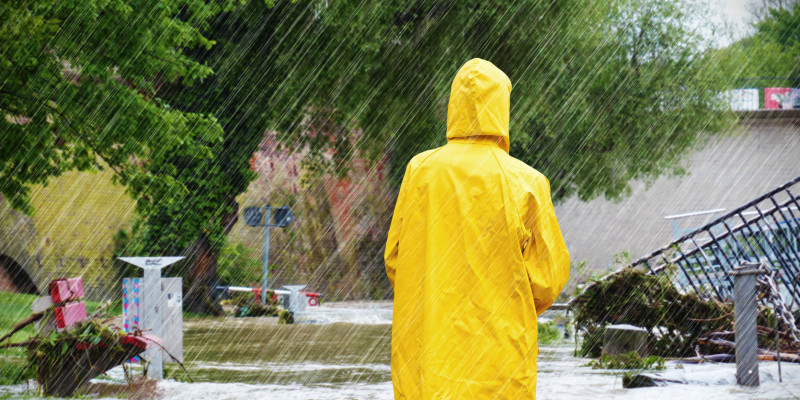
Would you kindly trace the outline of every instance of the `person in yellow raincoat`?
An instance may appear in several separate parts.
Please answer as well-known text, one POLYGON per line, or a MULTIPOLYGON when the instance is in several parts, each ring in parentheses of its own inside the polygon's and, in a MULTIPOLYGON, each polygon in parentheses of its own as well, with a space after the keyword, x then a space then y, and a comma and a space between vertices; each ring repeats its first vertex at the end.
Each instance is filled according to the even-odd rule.
POLYGON ((536 399, 537 316, 550 307, 564 286, 569 275, 569 257, 553 208, 548 180, 539 172, 509 155, 510 79, 489 61, 474 58, 462 66, 452 84, 448 108, 446 145, 417 155, 409 162, 404 175, 389 232, 385 254, 386 272, 395 292, 391 352, 391 369, 395 399, 536 399))

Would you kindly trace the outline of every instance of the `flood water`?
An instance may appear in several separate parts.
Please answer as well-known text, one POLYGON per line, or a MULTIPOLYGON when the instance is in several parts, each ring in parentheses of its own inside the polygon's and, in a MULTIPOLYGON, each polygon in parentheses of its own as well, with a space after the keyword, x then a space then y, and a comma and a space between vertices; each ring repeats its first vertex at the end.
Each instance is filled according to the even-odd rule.
MULTIPOLYGON (((185 364, 195 382, 187 382, 184 373, 174 365, 167 368, 167 379, 158 383, 157 388, 147 396, 162 399, 272 399, 305 400, 319 399, 346 400, 393 399, 390 368, 391 303, 361 303, 331 304, 298 316, 298 321, 317 321, 290 325, 279 325, 274 318, 212 318, 192 319, 185 322, 185 364)), ((725 399, 781 399, 800 398, 800 365, 782 363, 783 383, 777 382, 777 365, 766 361, 760 364, 762 385, 754 390, 736 387, 733 364, 681 365, 668 361, 666 371, 661 371, 666 377, 686 379, 690 384, 653 388, 622 389, 621 371, 594 370, 584 365, 590 360, 572 357, 574 342, 566 341, 554 346, 542 346, 539 358, 538 399, 644 399, 648 400, 725 399)), ((28 396, 23 385, 0 387, 0 397, 28 396)), ((122 382, 122 369, 116 368, 98 382, 122 382)))

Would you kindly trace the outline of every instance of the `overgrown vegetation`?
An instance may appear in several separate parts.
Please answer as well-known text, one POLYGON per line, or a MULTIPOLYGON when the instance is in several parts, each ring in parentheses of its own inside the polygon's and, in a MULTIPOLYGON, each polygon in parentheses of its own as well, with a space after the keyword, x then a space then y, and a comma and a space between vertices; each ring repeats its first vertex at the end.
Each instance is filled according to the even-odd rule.
POLYGON ((293 324, 294 322, 294 317, 292 313, 286 310, 281 309, 278 313, 278 320, 279 324, 293 324))
POLYGON ((541 345, 550 345, 555 344, 562 340, 564 336, 561 331, 558 327, 556 323, 551 321, 551 322, 542 323, 538 323, 538 343, 541 345))
POLYGON ((587 287, 583 293, 574 300, 576 328, 584 332, 583 342, 578 352, 578 356, 600 357, 605 326, 612 324, 629 324, 645 328, 650 332, 652 340, 649 347, 652 354, 664 357, 681 357, 694 355, 694 347, 697 343, 697 339, 711 332, 730 328, 733 318, 731 305, 700 299, 695 293, 682 294, 675 288, 667 275, 654 276, 628 268, 602 281, 598 281, 587 287))
POLYGON ((590 361, 587 365, 595 369, 628 369, 637 370, 650 369, 661 370, 665 369, 665 359, 659 356, 653 355, 642 358, 635 350, 629 353, 617 355, 602 355, 596 360, 590 361))
POLYGON ((90 378, 104 372, 106 368, 110 368, 132 356, 136 356, 139 352, 132 352, 130 347, 124 349, 119 340, 125 333, 120 330, 116 330, 96 320, 85 320, 68 329, 60 332, 55 330, 33 337, 32 344, 28 346, 28 363, 26 367, 35 372, 37 381, 41 384, 45 393, 68 396, 76 389, 87 382, 90 378), (94 373, 90 371, 94 369, 99 369, 94 373))
POLYGON ((511 115, 511 154, 537 168, 551 179, 553 198, 620 198, 630 192, 629 182, 681 171, 680 161, 709 133, 726 131, 736 118, 725 110, 716 92, 731 86, 723 63, 707 54, 708 44, 689 20, 694 11, 689 1, 645 0, 564 0, 558 3, 509 0, 474 2, 438 1, 219 1, 39 1, 10 3, 1 9, 0 43, 7 62, 0 63, 4 83, 0 106, 7 117, 0 119, 0 191, 15 207, 30 212, 29 185, 73 169, 88 170, 108 165, 135 200, 138 217, 130 231, 120 234, 119 254, 185 254, 187 259, 170 267, 175 275, 187 276, 186 308, 198 312, 219 312, 213 299, 221 253, 239 211, 238 197, 256 176, 247 163, 267 131, 277 132, 284 151, 308 151, 311 170, 320 159, 326 173, 342 174, 357 148, 366 156, 387 161, 389 174, 399 179, 408 160, 418 152, 443 144, 447 97, 452 77, 459 66, 474 56, 490 60, 507 73, 514 84, 511 115))
MULTIPOLYGON (((255 254, 255 251, 240 243, 227 243, 221 251, 218 268, 219 280, 220 285, 246 286, 259 283, 262 277, 263 262, 259 256, 255 254)), ((274 272, 275 266, 270 264, 270 272, 274 272)))
POLYGON ((5 355, 0 380, 6 384, 15 383, 35 377, 44 393, 51 396, 69 397, 78 389, 87 384, 89 380, 120 364, 126 360, 143 352, 142 347, 128 341, 120 342, 127 334, 120 329, 107 323, 110 319, 107 315, 110 301, 100 306, 89 318, 61 331, 49 327, 54 317, 54 309, 50 308, 40 313, 30 313, 28 307, 18 307, 18 310, 26 310, 27 317, 0 326, 0 332, 15 332, 15 335, 4 335, 2 345, 5 355), (37 332, 33 332, 33 322, 42 324, 37 332), (24 351, 24 357, 19 353, 24 351))

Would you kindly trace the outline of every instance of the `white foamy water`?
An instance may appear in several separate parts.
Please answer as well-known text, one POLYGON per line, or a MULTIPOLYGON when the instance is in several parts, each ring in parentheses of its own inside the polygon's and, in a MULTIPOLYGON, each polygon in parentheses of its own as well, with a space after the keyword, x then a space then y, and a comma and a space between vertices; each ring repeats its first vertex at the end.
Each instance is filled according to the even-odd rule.
MULTIPOLYGON (((537 400, 602 399, 680 400, 699 399, 705 400, 726 399, 790 399, 800 397, 800 364, 782 363, 783 382, 779 383, 777 377, 777 364, 773 362, 760 362, 761 386, 757 388, 743 388, 735 385, 735 364, 707 364, 697 365, 668 362, 666 370, 658 372, 666 378, 687 380, 689 384, 675 384, 664 387, 629 389, 622 388, 621 371, 594 370, 585 366, 588 360, 571 357, 572 349, 567 347, 542 347, 539 359, 537 400)), ((284 384, 253 384, 202 382, 190 383, 166 380, 159 383, 156 398, 174 400, 250 399, 263 398, 289 400, 389 400, 393 398, 391 381, 388 376, 389 366, 382 364, 329 364, 300 362, 294 364, 260 363, 245 364, 235 363, 204 363, 192 366, 192 369, 225 369, 245 371, 266 370, 273 372, 288 372, 319 371, 334 369, 370 369, 387 374, 387 381, 377 383, 334 383, 307 385, 298 383, 284 384)), ((24 394, 24 386, 17 385, 0 388, 0 393, 10 397, 24 394)), ((102 381, 117 380, 122 383, 121 368, 116 368, 102 381)))
POLYGON ((392 301, 377 301, 373 302, 359 301, 354 302, 346 302, 324 303, 316 307, 308 307, 302 312, 295 313, 295 323, 329 323, 344 322, 358 324, 391 324, 392 320, 392 301))
POLYGON ((385 364, 326 364, 315 362, 283 363, 237 363, 227 362, 223 363, 207 362, 192 365, 192 370, 203 369, 230 370, 231 371, 268 371, 277 373, 284 372, 304 372, 334 370, 349 370, 362 369, 371 370, 377 372, 390 373, 390 366, 385 364))
MULTIPOLYGON (((677 400, 700 399, 704 400, 723 399, 788 399, 800 396, 800 365, 782 363, 783 383, 777 381, 777 363, 765 362, 760 363, 761 384, 759 388, 742 388, 735 384, 735 364, 680 365, 669 361, 667 370, 659 372, 667 378, 684 378, 689 384, 676 384, 663 387, 632 389, 622 389, 621 371, 594 370, 585 366, 588 360, 571 357, 572 348, 557 347, 553 348, 543 348, 539 360, 537 400, 579 400, 595 398, 610 399, 677 400)), ((349 383, 307 386, 299 384, 281 385, 269 385, 222 383, 188 383, 165 381, 158 385, 164 399, 234 399, 265 398, 295 400, 328 399, 372 399, 389 400, 393 398, 391 381, 374 384, 349 383)), ((292 365, 266 365, 262 368, 295 372, 321 369, 372 368, 388 372, 388 365, 327 365, 315 363, 299 363, 292 365)))
POLYGON ((571 356, 573 349, 564 347, 548 348, 542 347, 538 364, 537 400, 572 399, 594 399, 686 400, 693 399, 711 400, 716 399, 792 399, 800 396, 800 364, 781 363, 783 383, 778 382, 777 363, 771 362, 761 362, 759 366, 760 370, 761 386, 757 388, 744 388, 736 385, 735 372, 735 364, 682 364, 672 361, 666 363, 667 369, 657 372, 663 376, 672 379, 686 380, 689 384, 674 384, 662 387, 627 389, 622 388, 622 371, 594 370, 585 366, 590 360, 571 356))
POLYGON ((207 383, 184 384, 173 381, 166 381, 159 384, 159 390, 164 399, 179 400, 190 400, 213 399, 225 400, 244 399, 309 400, 381 400, 393 398, 391 382, 371 384, 329 385, 306 386, 298 384, 288 385, 260 385, 229 383, 225 384, 207 383))

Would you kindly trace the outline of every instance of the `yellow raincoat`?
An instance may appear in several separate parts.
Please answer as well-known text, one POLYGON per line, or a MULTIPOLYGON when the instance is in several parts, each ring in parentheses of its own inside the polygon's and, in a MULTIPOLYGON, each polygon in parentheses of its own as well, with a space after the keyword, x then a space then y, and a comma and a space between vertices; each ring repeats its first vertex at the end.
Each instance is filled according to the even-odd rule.
POLYGON ((509 155, 509 117, 511 82, 504 73, 488 61, 473 58, 461 68, 452 83, 447 120, 448 145, 416 155, 406 168, 390 229, 385 254, 386 270, 395 292, 392 336, 391 367, 395 399, 534 399, 536 392, 537 316, 551 305, 564 286, 569 274, 569 257, 552 205, 548 180, 539 172, 509 155))

